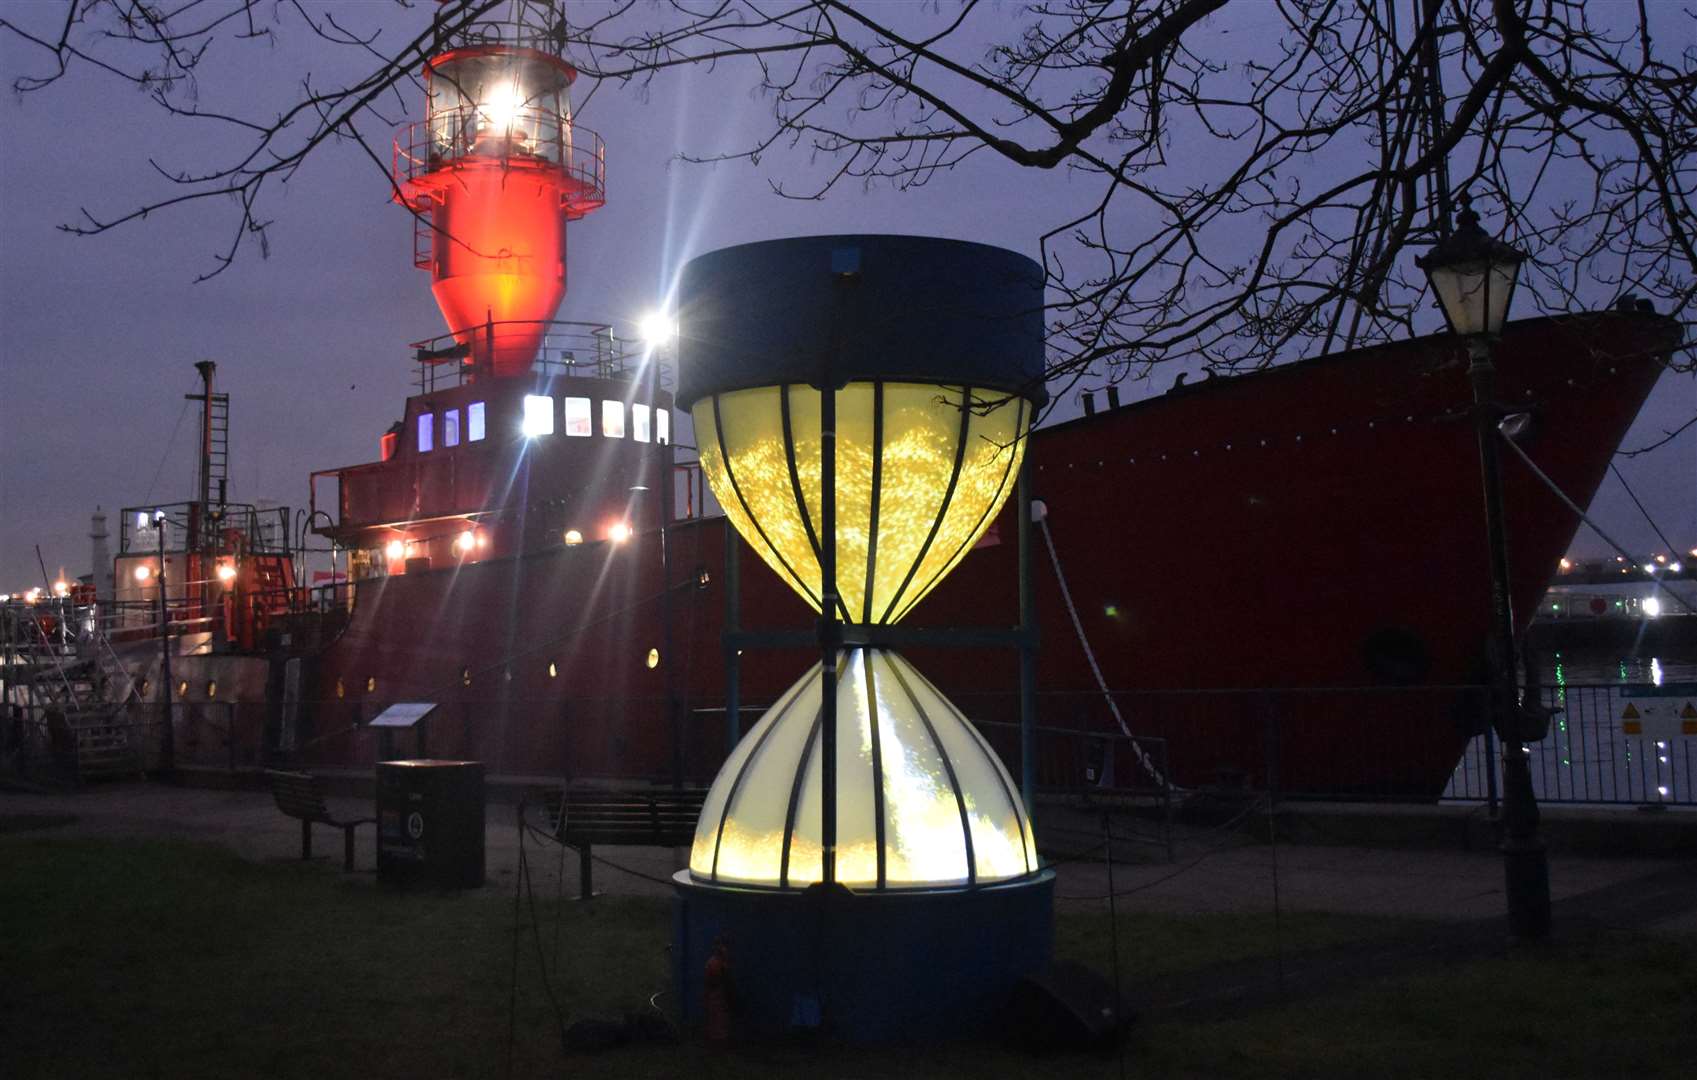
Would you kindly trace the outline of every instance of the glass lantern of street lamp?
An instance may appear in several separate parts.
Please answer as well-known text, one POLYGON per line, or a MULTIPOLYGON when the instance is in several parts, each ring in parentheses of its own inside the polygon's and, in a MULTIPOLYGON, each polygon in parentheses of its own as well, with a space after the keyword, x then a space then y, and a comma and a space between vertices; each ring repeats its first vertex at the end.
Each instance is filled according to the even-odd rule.
POLYGON ((1452 332, 1463 337, 1496 336, 1501 333, 1526 253, 1485 233, 1469 200, 1464 194, 1455 232, 1415 261, 1427 275, 1452 332))

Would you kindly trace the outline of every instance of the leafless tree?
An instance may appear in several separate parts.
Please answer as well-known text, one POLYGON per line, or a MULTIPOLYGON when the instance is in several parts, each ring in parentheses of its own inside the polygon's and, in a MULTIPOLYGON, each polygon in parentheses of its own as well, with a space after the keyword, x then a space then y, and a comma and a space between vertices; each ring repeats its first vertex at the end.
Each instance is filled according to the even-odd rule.
POLYGON ((1411 333, 1425 292, 1412 256, 1448 229, 1452 193, 1467 190, 1490 226, 1534 255, 1522 293, 1542 312, 1594 308, 1633 293, 1690 324, 1697 295, 1697 167, 1697 13, 1667 3, 1555 0, 1043 0, 1023 6, 967 0, 891 5, 843 0, 636 0, 574 5, 455 0, 426 15, 402 0, 379 12, 418 32, 393 42, 293 0, 66 0, 61 32, 48 36, 0 17, 0 28, 37 46, 42 66, 13 85, 28 94, 90 66, 143 88, 164 111, 237 128, 249 149, 231 163, 194 171, 155 165, 181 190, 109 217, 90 213, 67 229, 91 235, 197 200, 234 199, 238 221, 214 274, 268 228, 267 196, 327 143, 350 141, 383 163, 360 136, 361 122, 391 124, 426 55, 493 17, 524 20, 593 82, 648 89, 676 68, 711 67, 753 83, 771 109, 762 137, 713 160, 798 154, 818 181, 803 189, 772 182, 782 197, 818 198, 842 183, 915 187, 972 159, 1010 172, 1068 170, 1091 191, 1087 205, 1055 208, 1043 234, 1054 372, 1124 377, 1174 359, 1234 368, 1411 333), (231 115, 200 106, 195 72, 209 51, 300 28, 370 57, 364 76, 338 86, 302 82, 298 98, 267 118, 231 115))

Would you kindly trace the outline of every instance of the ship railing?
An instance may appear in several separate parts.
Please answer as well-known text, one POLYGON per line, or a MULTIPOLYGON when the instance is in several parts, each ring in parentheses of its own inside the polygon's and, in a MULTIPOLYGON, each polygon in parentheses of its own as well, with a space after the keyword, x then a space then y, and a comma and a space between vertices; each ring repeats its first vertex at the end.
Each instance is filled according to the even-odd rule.
MULTIPOLYGON (((575 124, 570 115, 550 108, 524 107, 495 113, 485 105, 470 104, 433 109, 429 118, 400 128, 393 143, 392 179, 415 209, 428 209, 428 192, 442 171, 477 165, 497 165, 504 169, 545 169, 559 176, 561 207, 569 218, 579 217, 605 204, 605 147, 598 133, 575 124)), ((454 243, 451 237, 441 237, 435 242, 454 243)), ((439 179, 451 184, 450 176, 439 179)))
MULTIPOLYGON (((203 607, 194 593, 186 597, 168 597, 163 625, 172 637, 210 632, 218 648, 233 645, 246 650, 263 646, 265 628, 274 618, 286 615, 324 615, 351 610, 354 592, 346 581, 314 586, 303 585, 222 593, 214 603, 203 607)), ((161 629, 161 614, 156 600, 106 601, 79 622, 74 641, 86 651, 103 641, 130 643, 159 637, 161 629)))
POLYGON ((221 554, 238 548, 245 553, 290 556, 290 510, 286 507, 263 507, 242 503, 214 504, 204 511, 197 501, 182 502, 127 507, 120 511, 118 554, 139 557, 159 554, 160 542, 156 513, 164 513, 164 552, 169 555, 200 551, 204 540, 211 539, 210 548, 221 554))
MULTIPOLYGON (((479 353, 492 353, 500 340, 520 332, 537 336, 540 345, 529 370, 539 379, 586 377, 609 379, 632 379, 643 367, 645 352, 618 338, 608 324, 560 320, 491 320, 473 327, 409 343, 417 366, 416 385, 420 394, 460 386, 473 372, 473 358, 479 353)), ((662 387, 670 387, 669 375, 662 371, 662 387)))
POLYGON ((491 13, 468 25, 461 24, 454 33, 443 34, 440 22, 431 29, 436 38, 430 50, 430 55, 438 55, 451 49, 469 46, 502 46, 510 48, 526 48, 557 56, 560 50, 559 27, 553 20, 553 13, 549 5, 512 4, 499 15, 491 13))

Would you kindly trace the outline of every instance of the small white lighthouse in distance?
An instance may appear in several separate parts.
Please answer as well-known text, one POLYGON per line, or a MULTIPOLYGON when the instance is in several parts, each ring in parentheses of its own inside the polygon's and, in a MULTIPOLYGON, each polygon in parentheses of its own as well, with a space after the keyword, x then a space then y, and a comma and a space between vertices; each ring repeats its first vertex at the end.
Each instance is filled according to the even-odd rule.
POLYGON ((98 505, 92 516, 89 536, 91 540, 92 582, 96 590, 97 601, 104 602, 112 600, 114 595, 113 564, 108 545, 109 536, 106 525, 107 517, 98 505))

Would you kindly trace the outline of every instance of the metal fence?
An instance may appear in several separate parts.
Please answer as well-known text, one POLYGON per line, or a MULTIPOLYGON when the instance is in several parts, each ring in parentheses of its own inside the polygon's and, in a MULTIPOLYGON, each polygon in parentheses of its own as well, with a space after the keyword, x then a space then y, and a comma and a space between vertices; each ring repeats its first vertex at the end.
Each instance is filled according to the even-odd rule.
MULTIPOLYGON (((1495 797, 1500 748, 1484 729, 1488 692, 1481 686, 1120 692, 1039 694, 1034 774, 1040 793, 1114 792, 1128 798, 1207 790, 1263 791, 1281 798, 1487 802, 1495 797)), ((349 698, 320 701, 175 701, 171 745, 177 764, 206 769, 248 769, 281 763, 362 768, 383 753, 450 755, 483 759, 493 775, 649 777, 703 784, 714 776, 728 746, 723 705, 708 701, 680 701, 670 713, 663 698, 470 699, 442 703, 422 732, 385 736, 370 724, 387 702, 349 698)), ((1533 692, 1555 712, 1547 738, 1528 747, 1535 793, 1542 802, 1697 806, 1697 715, 1697 696, 1679 696, 1680 687, 1560 685, 1533 692)), ((46 769, 75 773, 79 747, 122 744, 150 769, 164 752, 163 705, 138 701, 98 719, 67 718, 39 705, 10 705, 0 732, 0 767, 13 772, 46 769)), ((975 722, 1015 777, 1022 775, 1016 695, 962 693, 950 697, 975 722)), ((744 732, 759 718, 760 706, 748 705, 743 717, 744 732)))
MULTIPOLYGON (((1527 746, 1534 790, 1541 803, 1612 803, 1651 806, 1697 806, 1697 717, 1682 717, 1687 710, 1697 712, 1697 696, 1680 692, 1681 688, 1594 684, 1546 687, 1538 697, 1547 708, 1556 709, 1547 738, 1527 746)), ((1442 795, 1447 800, 1476 801, 1493 799, 1497 749, 1491 736, 1482 735, 1471 741, 1442 795)))
MULTIPOLYGON (((1044 725, 1118 734, 1122 720, 1133 736, 1165 737, 1166 778, 1183 790, 1241 789, 1273 793, 1276 797, 1397 801, 1492 801, 1497 797, 1501 747, 1487 729, 1489 689, 1478 685, 1122 692, 1113 694, 1053 693, 1039 695, 1038 713, 1044 725)), ((1697 687, 1620 684, 1566 684, 1526 690, 1529 699, 1553 711, 1548 737, 1527 746, 1535 791, 1541 802, 1697 807, 1697 687)), ((967 715, 1006 721, 1018 708, 1008 695, 961 693, 954 698, 967 715)))

